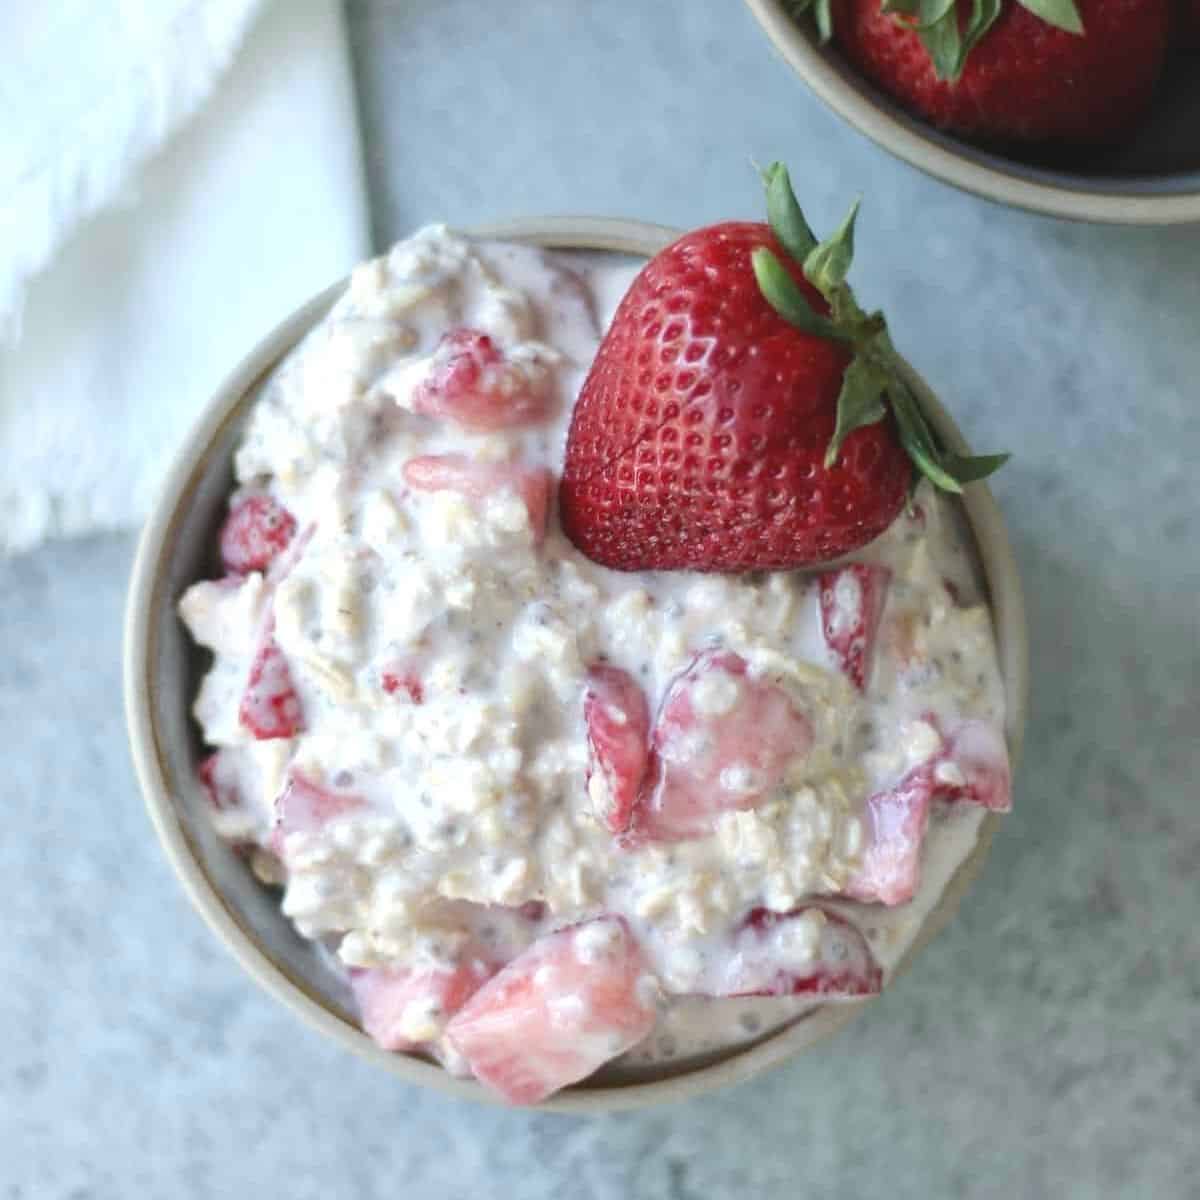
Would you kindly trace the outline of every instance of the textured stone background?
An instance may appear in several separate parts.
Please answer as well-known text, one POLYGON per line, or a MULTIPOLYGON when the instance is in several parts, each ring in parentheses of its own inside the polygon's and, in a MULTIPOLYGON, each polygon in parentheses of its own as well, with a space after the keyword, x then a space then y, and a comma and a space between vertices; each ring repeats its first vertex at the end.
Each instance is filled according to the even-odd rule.
POLYGON ((380 244, 428 218, 462 220, 543 211, 619 213, 681 224, 759 212, 749 159, 787 158, 817 227, 828 227, 854 192, 866 193, 856 279, 862 296, 889 309, 898 341, 953 406, 977 446, 1017 452, 997 483, 1028 585, 1035 671, 1033 721, 1014 812, 960 918, 907 977, 842 1038, 756 1083, 681 1107, 588 1121, 492 1111, 417 1092, 327 1045, 254 989, 191 912, 156 847, 129 769, 119 702, 119 619, 133 539, 114 537, 46 549, 0 566, 0 738, 6 752, 0 875, 7 898, 0 962, 0 1189, 2 1200, 239 1196, 683 1200, 702 1197, 1029 1198, 1153 1196, 1165 1200, 1200 1195, 1200 967, 1199 534, 1200 386, 1200 232, 1087 229, 997 209, 924 179, 841 126, 788 74, 739 4, 451 0, 350 0, 380 244))

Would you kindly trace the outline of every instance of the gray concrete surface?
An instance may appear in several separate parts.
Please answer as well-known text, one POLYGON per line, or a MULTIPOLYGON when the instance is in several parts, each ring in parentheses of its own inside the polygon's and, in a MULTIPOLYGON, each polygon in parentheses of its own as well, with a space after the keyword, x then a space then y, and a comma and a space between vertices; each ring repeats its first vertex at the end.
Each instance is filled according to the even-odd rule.
POLYGON ((738 4, 449 0, 351 0, 350 11, 381 241, 437 215, 460 221, 532 211, 612 211, 683 224, 759 211, 749 159, 787 158, 817 225, 827 226, 854 192, 866 193, 856 276, 862 296, 889 309, 899 342, 953 405, 978 446, 1016 452, 997 484, 1029 588, 1035 667, 1033 721, 1014 812, 960 918, 895 989, 844 1036, 763 1080, 677 1108, 588 1121, 487 1110, 416 1092, 326 1045, 251 986, 190 911, 156 848, 128 767, 119 703, 119 618, 132 541, 122 536, 54 547, 0 565, 0 721, 7 830, 0 844, 6 911, 0 958, 0 1197, 6 1200, 208 1197, 650 1200, 841 1197, 927 1200, 1200 1195, 1200 813, 1199 484, 1192 473, 1200 456, 1200 230, 1144 232, 1075 227, 990 207, 919 177, 841 126, 786 71, 738 4))

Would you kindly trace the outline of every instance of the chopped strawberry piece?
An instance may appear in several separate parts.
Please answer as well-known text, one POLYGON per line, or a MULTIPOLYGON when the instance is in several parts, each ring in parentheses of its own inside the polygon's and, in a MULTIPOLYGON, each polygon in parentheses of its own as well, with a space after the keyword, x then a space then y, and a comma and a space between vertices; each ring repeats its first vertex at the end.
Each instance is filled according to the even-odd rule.
POLYGON ((647 702, 642 688, 626 671, 598 663, 589 670, 583 701, 590 757, 588 789, 596 808, 597 819, 615 834, 623 832, 628 828, 636 800, 646 772, 649 755, 648 739, 650 720, 647 702))
POLYGON ((737 934, 728 972, 711 994, 723 996, 740 995, 817 995, 829 998, 876 995, 882 987, 882 971, 860 930, 840 915, 813 905, 782 913, 763 908, 752 909, 737 934))
POLYGON ((988 722, 969 720, 956 727, 948 737, 946 747, 933 764, 933 786, 935 799, 977 804, 992 811, 1005 812, 1011 810, 1011 775, 1006 743, 1000 730, 988 722))
POLYGON ((272 626, 268 626, 252 664, 239 709, 239 723, 258 740, 292 737, 303 729, 303 718, 299 697, 295 690, 287 660, 273 637, 272 626))
POLYGON ((446 1027, 446 1039, 466 1060, 476 1077, 515 1104, 531 1104, 584 1077, 642 1040, 655 1025, 654 982, 638 945, 621 919, 606 916, 543 936, 504 968, 468 1000, 446 1027))
POLYGON ((550 405, 549 375, 540 364, 522 365, 507 358, 488 335, 473 329, 461 328, 445 333, 434 354, 429 374, 415 389, 412 400, 414 410, 421 414, 450 420, 467 429, 487 431, 529 425, 546 419, 550 405))
POLYGON ((493 494, 505 490, 513 491, 524 501, 536 543, 540 544, 545 534, 553 477, 548 470, 525 467, 515 463, 483 463, 461 454, 419 456, 407 462, 403 470, 405 480, 414 490, 431 492, 446 490, 455 491, 474 503, 481 503, 493 494))
POLYGON ((876 637, 891 573, 888 568, 873 564, 855 563, 820 575, 819 581, 822 628, 826 643, 837 659, 843 671, 859 691, 863 691, 870 674, 876 637))
POLYGON ((865 816, 867 835, 859 869, 845 889, 845 894, 862 901, 877 901, 889 906, 905 903, 913 896, 919 883, 921 846, 927 828, 933 793, 933 772, 931 764, 926 763, 912 769, 894 788, 874 794, 867 800, 865 816))
POLYGON ((271 848, 281 855, 288 835, 294 833, 314 833, 339 817, 364 807, 363 798, 355 794, 339 792, 319 786, 298 772, 292 770, 283 789, 275 801, 275 820, 270 839, 271 848))
POLYGON ((219 543, 222 562, 228 571, 240 574, 266 570, 291 542, 297 527, 296 521, 290 512, 265 492, 243 496, 234 502, 220 532, 219 543))
POLYGON ((809 752, 813 739, 812 725, 782 686, 749 676, 745 660, 730 651, 702 652, 671 684, 654 725, 649 775, 633 812, 627 839, 633 845, 645 840, 671 841, 699 837, 711 833, 720 812, 752 809, 783 783, 789 767, 809 752))
POLYGON ((201 761, 197 769, 197 774, 202 785, 213 808, 218 811, 226 811, 238 807, 241 802, 237 782, 236 773, 230 769, 230 759, 218 750, 209 755, 201 761))
POLYGON ((420 676, 412 668, 398 664, 382 669, 380 676, 380 684, 384 692, 391 696, 400 693, 405 694, 413 704, 420 705, 424 700, 424 688, 420 676))
POLYGON ((379 968, 350 970, 350 982, 357 1002, 364 1031, 386 1051, 411 1050, 438 1039, 446 1023, 495 972, 495 967, 480 957, 472 956, 454 968, 379 968))

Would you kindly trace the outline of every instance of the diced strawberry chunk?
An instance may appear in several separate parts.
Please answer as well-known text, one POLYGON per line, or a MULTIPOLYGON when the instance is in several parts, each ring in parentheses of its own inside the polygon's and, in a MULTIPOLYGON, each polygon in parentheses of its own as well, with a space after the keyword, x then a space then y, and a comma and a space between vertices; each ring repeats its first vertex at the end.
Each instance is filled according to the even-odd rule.
POLYGON ((813 905, 781 913, 760 907, 751 911, 737 934, 729 967, 711 995, 817 995, 828 998, 855 997, 877 994, 882 987, 882 971, 860 930, 840 915, 813 905))
POLYGON ((654 725, 650 770, 634 810, 626 840, 633 845, 645 840, 672 841, 709 835, 720 812, 752 809, 783 783, 788 769, 810 750, 814 736, 811 723, 781 686, 749 675, 745 660, 728 650, 703 652, 671 683, 654 725))
POLYGON ((969 719, 952 730, 942 752, 933 764, 933 785, 935 799, 976 804, 993 811, 1004 812, 1011 809, 1011 775, 1007 748, 1002 732, 990 723, 969 719))
POLYGON ((889 906, 905 903, 913 896, 919 883, 921 847, 928 824, 930 808, 933 797, 933 773, 931 765, 926 763, 912 769, 896 787, 875 794, 867 800, 864 816, 867 832, 859 870, 845 888, 845 894, 863 901, 877 901, 889 906))
POLYGON ((406 696, 413 704, 420 705, 424 700, 424 687, 420 676, 414 669, 403 664, 393 664, 380 671, 380 685, 383 691, 389 695, 400 694, 406 696))
POLYGON ((583 704, 590 758, 588 789, 594 803, 597 819, 614 833, 624 832, 629 826, 635 802, 645 776, 649 757, 649 710, 643 690, 628 672, 609 665, 597 664, 590 669, 585 687, 583 704))
POLYGON ((355 969, 350 972, 351 985, 357 1002, 364 1031, 383 1048, 390 1051, 411 1050, 437 1039, 448 1021, 495 972, 495 967, 480 957, 471 956, 453 968, 387 968, 355 969))
POLYGON ((239 723, 258 740, 292 737, 303 729, 303 716, 300 701, 294 686, 286 658, 276 642, 270 624, 264 634, 252 664, 239 709, 239 723))
POLYGON ((891 575, 889 568, 872 564, 855 563, 821 574, 819 581, 819 598, 823 632, 826 643, 837 659, 843 671, 859 691, 863 691, 870 676, 876 637, 891 575))
POLYGON ((209 755, 201 761, 197 769, 197 774, 213 808, 218 811, 226 811, 238 807, 241 803, 236 773, 231 769, 232 765, 228 757, 218 750, 209 755))
POLYGON ((526 365, 509 360, 488 335, 473 329, 459 328, 444 335, 434 354, 429 374, 414 390, 412 402, 415 411, 429 416, 448 419, 467 429, 486 431, 523 426, 539 422, 548 416, 551 400, 549 375, 543 365, 534 363, 526 365))
POLYGON ((550 472, 544 469, 526 467, 516 463, 484 463, 460 454, 419 456, 407 462, 403 470, 405 480, 414 490, 430 492, 446 490, 455 491, 474 503, 481 503, 493 494, 505 490, 515 492, 524 502, 536 543, 540 544, 545 535, 553 478, 550 472))
POLYGON ((275 820, 270 839, 271 849, 282 855, 288 835, 294 833, 315 833, 339 817, 364 807, 364 799, 356 794, 335 791, 316 784, 297 771, 291 771, 284 787, 275 801, 275 820))
POLYGON ((531 1104, 588 1075, 644 1038, 655 1024, 655 984, 636 941, 619 918, 603 917, 543 936, 505 967, 468 1000, 446 1027, 446 1039, 466 1060, 476 1077, 515 1104, 531 1104))
POLYGON ((266 570, 291 542, 297 527, 296 521, 290 512, 265 492, 243 496, 234 502, 220 532, 219 543, 222 562, 227 570, 241 574, 266 570))

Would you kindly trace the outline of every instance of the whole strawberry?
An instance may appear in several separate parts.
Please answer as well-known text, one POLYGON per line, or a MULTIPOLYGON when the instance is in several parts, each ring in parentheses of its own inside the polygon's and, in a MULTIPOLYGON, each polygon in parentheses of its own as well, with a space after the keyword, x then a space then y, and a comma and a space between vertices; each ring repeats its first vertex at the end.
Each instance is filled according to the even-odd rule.
POLYGON ((833 0, 832 29, 840 48, 864 75, 935 125, 969 137, 996 142, 1066 142, 1083 145, 1113 143, 1128 133, 1146 113, 1167 55, 1172 0, 939 0, 931 6, 926 0, 833 0))
POLYGON ((950 492, 996 468, 1004 456, 961 459, 942 450, 902 377, 881 315, 862 312, 845 282, 853 251, 854 209, 832 237, 818 245, 801 212, 784 168, 776 163, 765 174, 770 224, 726 223, 691 232, 655 257, 640 273, 619 306, 581 391, 570 423, 560 495, 561 520, 569 537, 590 558, 612 568, 720 571, 811 566, 859 549, 887 528, 906 501, 916 468, 950 492))

